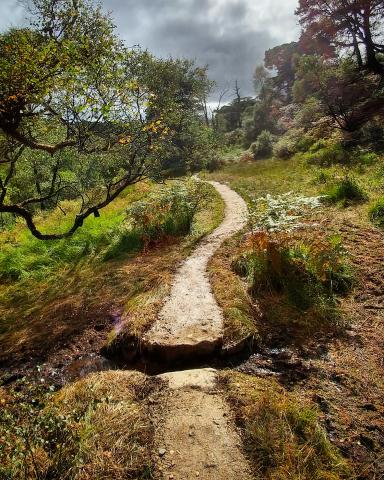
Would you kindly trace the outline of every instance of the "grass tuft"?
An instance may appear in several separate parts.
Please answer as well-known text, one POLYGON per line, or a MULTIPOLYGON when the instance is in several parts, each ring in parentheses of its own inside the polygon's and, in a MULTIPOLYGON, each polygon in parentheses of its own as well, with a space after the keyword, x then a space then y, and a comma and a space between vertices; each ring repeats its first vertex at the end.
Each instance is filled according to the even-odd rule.
POLYGON ((143 479, 148 477, 152 469, 151 455, 153 442, 153 428, 150 422, 148 405, 145 400, 160 384, 150 380, 144 375, 137 372, 121 371, 109 371, 92 375, 65 387, 55 395, 29 390, 30 397, 21 398, 21 393, 14 392, 1 411, 0 477, 9 480, 23 479, 28 480, 68 480, 72 479, 85 480, 100 478, 107 480, 143 479))
POLYGON ((264 231, 260 231, 249 235, 239 254, 233 258, 232 266, 235 272, 247 281, 250 293, 253 298, 260 301, 269 320, 280 317, 280 322, 285 318, 291 318, 292 310, 296 310, 295 318, 308 329, 315 329, 325 325, 336 325, 340 321, 336 295, 348 293, 353 285, 353 277, 352 270, 347 262, 345 252, 338 237, 334 237, 327 239, 315 238, 308 236, 295 241, 291 234, 270 234, 264 231), (281 317, 281 308, 286 309, 285 314, 281 317))
POLYGON ((293 394, 285 392, 276 381, 252 377, 241 373, 228 372, 223 374, 223 380, 227 387, 228 397, 234 411, 238 423, 243 432, 244 438, 244 448, 250 459, 254 474, 256 479, 265 480, 285 480, 289 479, 302 480, 337 480, 354 478, 351 469, 339 452, 329 441, 325 431, 320 425, 318 412, 312 405, 303 403, 293 394))
POLYGON ((369 217, 372 222, 373 223, 382 228, 384 227, 384 197, 381 197, 372 205, 369 211, 369 217))
POLYGON ((337 183, 331 186, 324 192, 327 196, 327 200, 331 203, 342 203, 343 206, 346 206, 351 203, 360 203, 366 201, 368 197, 360 185, 353 179, 347 176, 337 183))

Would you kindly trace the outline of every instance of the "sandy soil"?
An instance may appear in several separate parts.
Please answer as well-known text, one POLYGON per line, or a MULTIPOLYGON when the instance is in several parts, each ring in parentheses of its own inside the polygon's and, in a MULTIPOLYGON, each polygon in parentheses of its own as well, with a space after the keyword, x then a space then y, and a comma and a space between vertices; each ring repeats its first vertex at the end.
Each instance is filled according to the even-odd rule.
POLYGON ((166 397, 162 403, 164 410, 157 414, 155 442, 156 446, 158 477, 164 479, 185 480, 198 478, 206 480, 251 480, 248 463, 241 451, 241 440, 231 420, 229 409, 216 386, 216 371, 212 369, 200 369, 167 373, 158 376, 169 383, 166 397))
POLYGON ((221 346, 223 337, 223 316, 212 293, 207 272, 207 266, 208 262, 223 241, 243 228, 246 222, 247 208, 243 199, 228 187, 216 182, 209 182, 215 187, 226 203, 225 218, 221 225, 204 240, 181 266, 176 274, 170 295, 160 313, 157 321, 143 339, 144 348, 150 352, 155 352, 166 358, 171 359, 196 355, 208 355, 221 346))

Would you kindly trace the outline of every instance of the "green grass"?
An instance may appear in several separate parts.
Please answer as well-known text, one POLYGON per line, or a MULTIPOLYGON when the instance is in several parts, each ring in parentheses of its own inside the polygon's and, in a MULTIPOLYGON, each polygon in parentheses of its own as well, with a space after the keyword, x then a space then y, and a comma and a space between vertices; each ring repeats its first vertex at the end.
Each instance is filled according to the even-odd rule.
POLYGON ((305 194, 311 195, 318 194, 319 190, 313 183, 306 164, 295 159, 283 160, 270 159, 266 160, 258 160, 253 163, 238 163, 229 165, 217 172, 205 175, 206 177, 229 184, 232 188, 249 201, 254 197, 263 196, 267 194, 280 194, 295 190, 305 194))
MULTIPOLYGON (((203 196, 210 196, 205 185, 194 189, 191 185, 186 186, 181 182, 172 183, 168 186, 146 185, 132 187, 118 200, 102 211, 100 218, 88 217, 81 228, 71 237, 67 239, 43 241, 37 239, 20 223, 10 231, 0 234, 0 279, 6 282, 13 282, 19 280, 43 280, 63 269, 71 268, 84 259, 102 261, 109 260, 137 251, 151 241, 157 241, 166 236, 188 235, 191 231, 194 217, 199 208, 198 200, 204 201, 203 196)), ((50 214, 46 214, 39 219, 39 224, 51 231, 63 230, 71 223, 58 210, 50 214)), ((70 213, 75 210, 75 204, 66 201, 65 209, 70 213)), ((198 236, 205 231, 198 232, 195 225, 193 234, 198 236)))
MULTIPOLYGON (((204 188, 205 193, 199 208, 194 213, 192 223, 188 222, 188 233, 182 221, 180 232, 172 223, 171 230, 177 236, 170 235, 168 216, 154 216, 164 221, 164 229, 155 232, 162 238, 143 238, 143 231, 135 227, 133 231, 127 223, 127 211, 132 204, 149 198, 155 190, 167 188, 162 185, 141 184, 134 187, 103 211, 100 218, 89 218, 72 238, 50 242, 39 241, 31 236, 23 225, 19 224, 11 231, 0 233, 1 267, 0 274, 3 278, 0 284, 0 336, 1 352, 8 356, 23 350, 34 352, 49 350, 56 343, 89 326, 92 321, 104 322, 111 310, 119 309, 141 294, 160 302, 157 289, 166 294, 166 286, 171 280, 175 265, 188 255, 198 240, 211 231, 221 222, 224 214, 224 203, 214 188, 208 185, 204 188)), ((135 313, 129 316, 133 331, 140 331, 155 318, 157 305, 146 300, 144 305, 139 300, 135 313)), ((55 225, 60 217, 60 212, 53 212, 39 220, 47 226, 55 225)), ((175 215, 174 205, 170 214, 175 215)))
POLYGON ((382 228, 384 227, 384 197, 381 197, 372 204, 369 211, 369 216, 371 221, 378 226, 382 228))
MULTIPOLYGON (((237 161, 224 167, 219 171, 205 174, 206 178, 226 183, 243 196, 245 200, 251 204, 253 199, 269 194, 273 196, 290 192, 301 195, 310 196, 315 196, 336 192, 336 196, 344 194, 349 195, 341 184, 346 175, 352 177, 359 188, 358 196, 368 197, 373 203, 381 198, 384 192, 384 156, 374 156, 375 161, 355 163, 351 168, 347 169, 343 166, 333 165, 320 167, 308 164, 303 154, 299 154, 287 160, 277 159, 268 159, 244 163, 237 161)), ((333 205, 329 204, 327 209, 330 214, 340 217, 343 213, 343 208, 347 206, 356 223, 368 225, 370 204, 364 201, 353 202, 347 201, 341 201, 333 205)))
POLYGON ((367 195, 359 184, 354 178, 346 177, 334 184, 325 189, 324 193, 327 197, 327 200, 332 203, 341 203, 344 207, 351 203, 356 203, 363 202, 367 200, 367 195))

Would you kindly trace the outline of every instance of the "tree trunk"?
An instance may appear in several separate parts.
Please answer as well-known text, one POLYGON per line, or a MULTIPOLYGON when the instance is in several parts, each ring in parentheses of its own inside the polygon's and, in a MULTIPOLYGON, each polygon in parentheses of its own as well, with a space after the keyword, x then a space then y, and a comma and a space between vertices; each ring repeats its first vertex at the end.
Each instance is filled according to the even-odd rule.
POLYGON ((375 47, 372 37, 370 23, 370 13, 368 9, 364 11, 363 19, 364 42, 366 50, 366 65, 367 69, 375 73, 383 73, 383 68, 381 64, 377 61, 375 47))
POLYGON ((361 54, 355 33, 352 34, 353 41, 354 51, 357 61, 359 68, 361 69, 363 65, 363 62, 361 54))

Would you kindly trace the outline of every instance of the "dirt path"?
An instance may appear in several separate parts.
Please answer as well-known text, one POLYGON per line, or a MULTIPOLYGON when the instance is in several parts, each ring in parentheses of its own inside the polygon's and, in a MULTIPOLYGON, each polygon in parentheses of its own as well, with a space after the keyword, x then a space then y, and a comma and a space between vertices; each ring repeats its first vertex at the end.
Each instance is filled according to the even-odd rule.
POLYGON ((216 386, 216 371, 212 369, 201 369, 168 373, 158 376, 168 382, 169 388, 164 410, 158 418, 156 431, 157 465, 160 475, 163 479, 186 480, 199 478, 205 480, 252 480, 248 464, 240 449, 240 438, 231 421, 229 409, 216 386))
POLYGON ((210 354, 221 346, 223 335, 223 316, 212 293, 207 272, 207 265, 209 260, 225 239, 242 229, 246 222, 247 207, 243 199, 236 193, 228 187, 217 182, 208 182, 214 186, 226 203, 225 218, 221 225, 205 239, 179 269, 175 277, 170 296, 161 310, 158 320, 143 339, 143 345, 146 350, 168 360, 172 360, 176 358, 189 358, 193 355, 197 356, 210 354))
MULTIPOLYGON (((164 479, 186 480, 198 478, 206 480, 251 480, 249 466, 241 451, 241 440, 231 420, 228 406, 217 388, 216 371, 212 369, 199 369, 167 373, 158 376, 169 384, 163 393, 162 408, 160 412, 155 409, 153 413, 155 424, 158 475, 164 479)), ((214 298, 207 273, 207 265, 209 260, 225 239, 242 229, 246 222, 247 207, 243 199, 229 188, 216 182, 209 182, 215 187, 226 203, 225 218, 221 225, 200 244, 193 253, 181 266, 176 274, 170 295, 162 309, 157 321, 144 339, 144 347, 147 351, 158 354, 164 360, 187 358, 193 361, 196 356, 210 354, 222 345, 223 334, 223 315, 214 298)))

